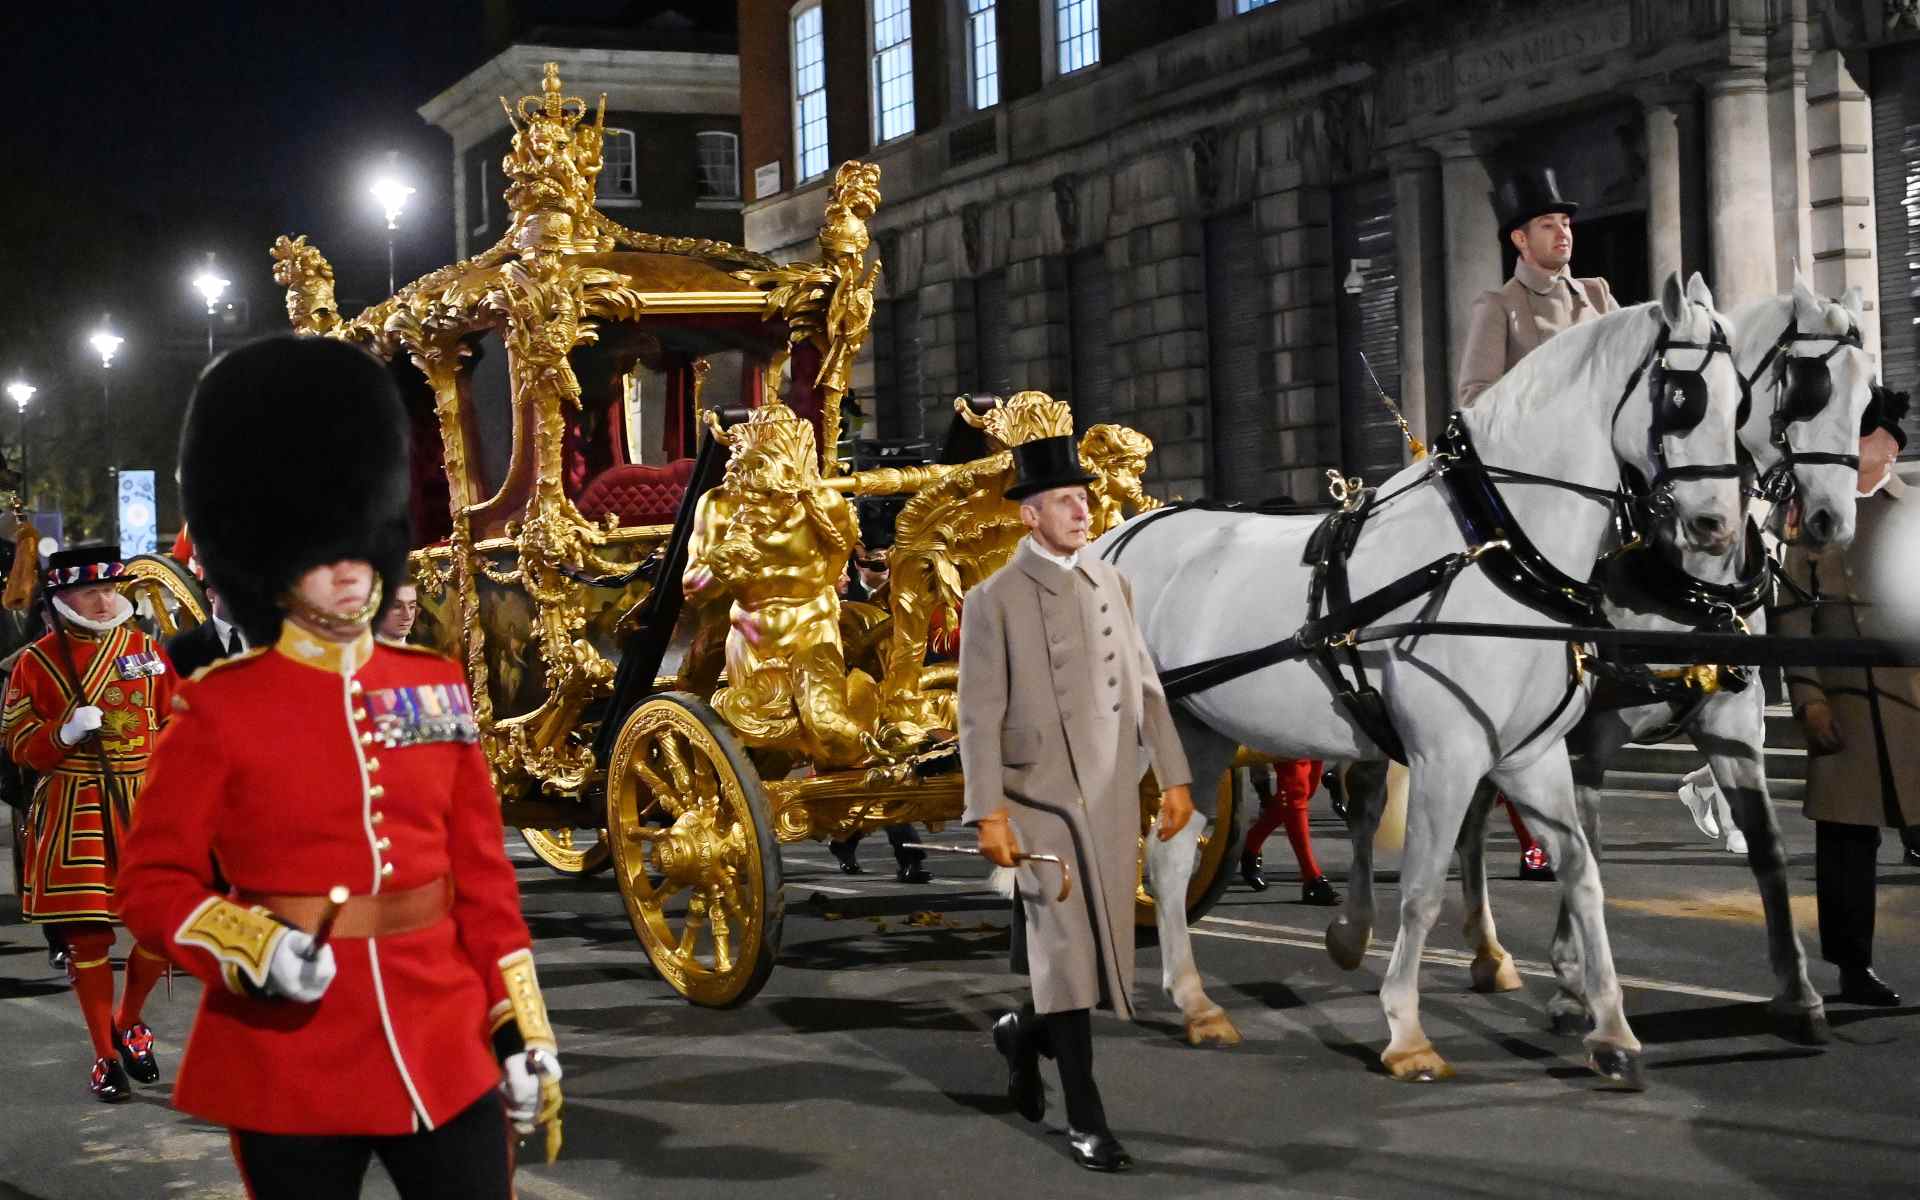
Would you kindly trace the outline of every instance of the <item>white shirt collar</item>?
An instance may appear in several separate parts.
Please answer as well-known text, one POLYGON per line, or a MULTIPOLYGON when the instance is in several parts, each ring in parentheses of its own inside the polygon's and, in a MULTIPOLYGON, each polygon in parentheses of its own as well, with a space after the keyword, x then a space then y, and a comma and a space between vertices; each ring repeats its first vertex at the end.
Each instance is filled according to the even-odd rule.
POLYGON ((1035 539, 1029 534, 1027 541, 1032 551, 1044 559, 1065 570, 1073 570, 1077 565, 1079 551, 1077 550, 1064 557, 1056 555, 1046 549, 1035 539))
MULTIPOLYGON (((216 612, 210 615, 220 645, 223 650, 230 644, 237 627, 231 622, 223 618, 216 612)), ((240 634, 242 649, 248 648, 248 641, 243 630, 240 634)))

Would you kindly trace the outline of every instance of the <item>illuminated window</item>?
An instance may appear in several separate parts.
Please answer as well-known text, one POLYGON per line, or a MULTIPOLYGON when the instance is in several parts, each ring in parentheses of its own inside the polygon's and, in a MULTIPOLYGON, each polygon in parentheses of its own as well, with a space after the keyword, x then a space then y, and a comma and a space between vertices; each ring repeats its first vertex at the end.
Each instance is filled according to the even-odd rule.
POLYGON ((993 107, 999 100, 998 53, 996 17, 996 0, 967 0, 967 42, 969 49, 969 71, 972 105, 975 110, 993 107))
POLYGON ((872 83, 874 102, 876 142, 884 142, 912 133, 915 121, 913 87, 910 0, 872 0, 872 83))
POLYGON ((607 128, 605 134, 603 149, 603 165, 598 187, 598 194, 601 199, 637 199, 637 161, 635 133, 626 129, 607 128))
POLYGON ((1235 0, 1235 6, 1234 10, 1236 14, 1245 14, 1275 1, 1273 0, 1235 0))
POLYGON ((697 134, 698 196, 700 200, 736 200, 740 198, 738 136, 727 131, 702 131, 697 134))
POLYGON ((1098 64, 1100 57, 1098 0, 1055 0, 1056 33, 1058 73, 1064 75, 1098 64))
POLYGON ((792 21, 796 183, 823 175, 828 168, 824 42, 821 6, 815 4, 795 13, 792 21))

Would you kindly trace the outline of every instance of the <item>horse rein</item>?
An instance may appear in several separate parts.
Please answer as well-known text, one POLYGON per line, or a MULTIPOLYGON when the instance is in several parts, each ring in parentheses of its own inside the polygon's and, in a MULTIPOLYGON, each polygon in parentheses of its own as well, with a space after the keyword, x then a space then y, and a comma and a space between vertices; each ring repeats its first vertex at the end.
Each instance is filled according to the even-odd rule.
POLYGON ((1629 377, 1613 412, 1612 427, 1617 427, 1619 417, 1644 376, 1647 382, 1651 414, 1648 433, 1648 455, 1654 469, 1650 481, 1631 465, 1621 461, 1622 492, 1657 517, 1673 511, 1672 484, 1691 479, 1740 478, 1743 472, 1740 463, 1668 465, 1664 443, 1665 436, 1690 433, 1705 417, 1711 395, 1704 373, 1716 355, 1724 353, 1732 363, 1732 348, 1722 325, 1715 319, 1707 343, 1673 340, 1671 327, 1663 322, 1651 349, 1629 377), (1706 356, 1692 369, 1671 367, 1666 357, 1670 350, 1703 350, 1706 356))
POLYGON ((1859 455, 1822 451, 1800 452, 1793 448, 1788 437, 1792 424, 1813 419, 1832 401, 1832 380, 1828 361, 1844 347, 1864 348, 1857 321, 1843 334, 1803 332, 1798 328, 1797 315, 1770 347, 1750 375, 1738 373, 1743 395, 1736 420, 1742 428, 1751 412, 1753 386, 1773 365, 1774 409, 1771 416, 1769 440, 1781 453, 1781 459, 1760 478, 1757 490, 1758 497, 1777 504, 1791 498, 1796 488, 1796 465, 1844 465, 1858 471, 1859 455), (1791 351, 1798 342, 1835 342, 1823 355, 1796 355, 1791 351))

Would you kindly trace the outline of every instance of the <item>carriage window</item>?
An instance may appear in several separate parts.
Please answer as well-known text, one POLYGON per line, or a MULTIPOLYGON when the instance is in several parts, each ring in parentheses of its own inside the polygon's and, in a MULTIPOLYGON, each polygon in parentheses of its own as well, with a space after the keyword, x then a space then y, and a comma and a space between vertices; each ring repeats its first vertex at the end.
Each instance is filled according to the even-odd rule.
POLYGON ((1234 13, 1239 14, 1248 13, 1273 2, 1273 0, 1235 0, 1234 13))
POLYGON ((484 235, 488 230, 490 222, 489 208, 490 172, 488 168, 488 153, 480 152, 474 159, 468 208, 468 212, 472 214, 471 233, 475 235, 484 235))
POLYGON ((637 156, 635 136, 631 130, 608 128, 605 132, 602 173, 599 180, 598 196, 603 200, 637 200, 637 156))
POLYGON ((698 170, 698 199, 704 201, 736 201, 740 198, 738 136, 727 131, 701 131, 696 135, 698 170))

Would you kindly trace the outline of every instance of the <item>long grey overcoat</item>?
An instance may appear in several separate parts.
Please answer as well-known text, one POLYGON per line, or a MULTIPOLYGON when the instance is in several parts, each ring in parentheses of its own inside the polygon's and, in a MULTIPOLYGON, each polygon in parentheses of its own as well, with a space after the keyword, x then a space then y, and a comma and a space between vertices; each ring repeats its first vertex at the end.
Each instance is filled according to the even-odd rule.
POLYGON ((1057 901, 1059 874, 1048 864, 1023 864, 1015 871, 1026 932, 1027 962, 1035 1008, 1040 1014, 1101 1006, 1130 1019, 1140 781, 1149 759, 1162 788, 1190 784, 1190 772, 1150 655, 1132 617, 1124 582, 1112 567, 1084 551, 1071 571, 1045 558, 1023 539, 1011 561, 966 596, 959 661, 959 743, 965 777, 966 824, 1005 808, 1022 851, 1057 854, 1072 867, 1074 888, 1066 902, 1057 901))
MULTIPOLYGON (((1794 666, 1787 669, 1790 695, 1796 716, 1813 700, 1827 700, 1845 746, 1836 754, 1810 756, 1804 813, 1809 819, 1868 826, 1920 825, 1920 670, 1906 667, 1846 668, 1794 666)), ((1904 469, 1882 492, 1857 502, 1855 539, 1846 550, 1824 550, 1815 558, 1797 545, 1789 550, 1785 566, 1792 582, 1828 602, 1814 607, 1788 608, 1779 621, 1780 633, 1796 636, 1913 637, 1913 630, 1888 628, 1883 607, 1875 607, 1874 585, 1881 576, 1866 565, 1894 552, 1889 529, 1915 530, 1911 510, 1899 521, 1892 520, 1898 512, 1920 506, 1920 467, 1903 463, 1904 469)))

